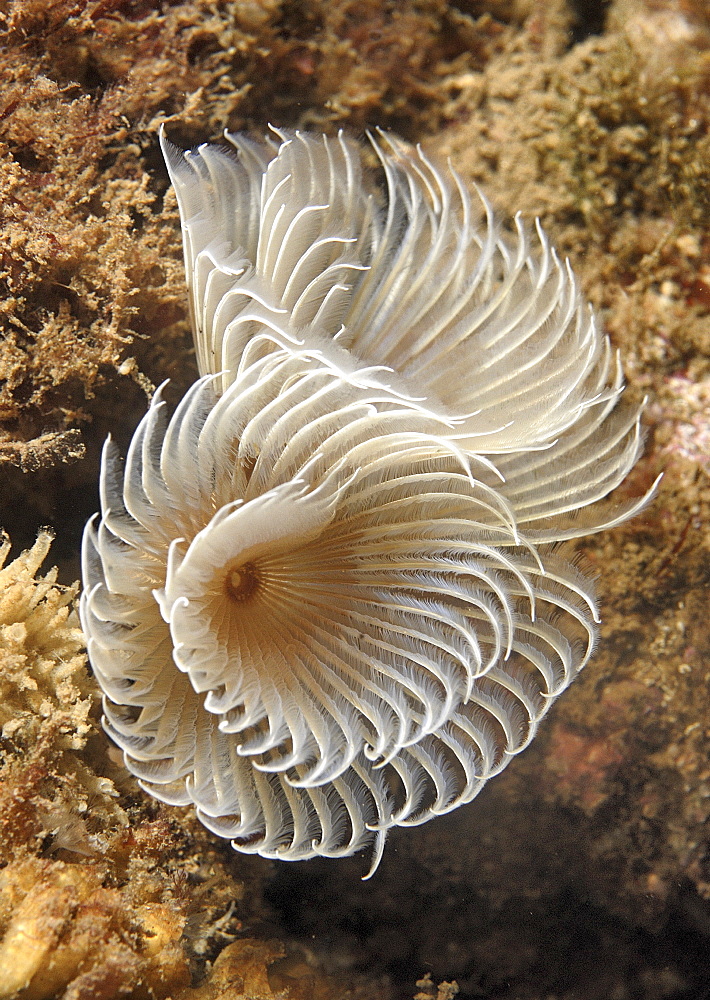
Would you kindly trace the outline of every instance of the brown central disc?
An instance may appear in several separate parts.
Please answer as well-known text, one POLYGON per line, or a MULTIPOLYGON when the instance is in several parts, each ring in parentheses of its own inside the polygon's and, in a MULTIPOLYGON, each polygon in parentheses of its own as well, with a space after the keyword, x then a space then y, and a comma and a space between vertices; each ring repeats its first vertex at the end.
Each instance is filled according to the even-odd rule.
POLYGON ((228 572, 225 581, 225 588, 229 597, 236 602, 242 602, 252 597, 259 585, 259 579, 256 568, 252 563, 247 562, 228 572))

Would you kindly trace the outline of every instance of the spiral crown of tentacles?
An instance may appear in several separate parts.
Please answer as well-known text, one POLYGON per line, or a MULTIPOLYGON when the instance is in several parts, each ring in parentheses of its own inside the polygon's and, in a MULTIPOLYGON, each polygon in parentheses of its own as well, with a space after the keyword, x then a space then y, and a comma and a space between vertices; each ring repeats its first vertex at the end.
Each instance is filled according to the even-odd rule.
POLYGON ((161 138, 180 209, 189 300, 200 377, 170 416, 159 390, 137 430, 124 463, 109 439, 101 469, 101 512, 84 531, 81 615, 93 667, 104 694, 104 725, 143 787, 163 802, 194 806, 201 821, 238 850, 284 860, 345 856, 372 845, 375 871, 390 827, 420 824, 469 800, 532 739, 542 716, 590 658, 599 621, 590 582, 557 544, 617 524, 640 509, 653 493, 619 508, 603 501, 630 471, 640 452, 639 413, 621 405, 622 371, 578 291, 570 266, 557 258, 538 223, 531 238, 519 216, 506 236, 482 194, 471 200, 460 178, 383 133, 369 137, 380 171, 365 166, 365 148, 350 139, 276 131, 262 143, 226 133, 230 149, 207 145, 185 154, 161 138))

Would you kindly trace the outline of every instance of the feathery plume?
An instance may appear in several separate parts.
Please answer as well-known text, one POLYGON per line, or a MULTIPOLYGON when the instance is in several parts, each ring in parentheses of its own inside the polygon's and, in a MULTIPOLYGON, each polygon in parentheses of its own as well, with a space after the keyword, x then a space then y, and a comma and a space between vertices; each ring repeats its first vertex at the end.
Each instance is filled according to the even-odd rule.
POLYGON ((202 823, 242 851, 289 860, 347 855, 372 844, 375 871, 390 827, 419 824, 472 799, 530 740, 547 708, 587 662, 595 643, 597 615, 590 584, 553 544, 616 523, 636 511, 647 498, 613 511, 598 504, 627 475, 641 447, 638 416, 617 406, 622 374, 577 292, 569 267, 559 262, 538 226, 534 253, 519 218, 513 244, 500 234, 482 197, 479 223, 458 177, 447 179, 422 155, 381 134, 372 140, 384 178, 383 196, 352 141, 278 132, 263 145, 228 135, 237 155, 207 145, 185 155, 162 140, 180 206, 192 320, 201 377, 169 417, 159 391, 135 434, 124 467, 111 440, 105 446, 101 475, 101 517, 90 522, 84 535, 81 616, 95 673, 103 690, 106 728, 144 788, 167 803, 193 804, 202 823))

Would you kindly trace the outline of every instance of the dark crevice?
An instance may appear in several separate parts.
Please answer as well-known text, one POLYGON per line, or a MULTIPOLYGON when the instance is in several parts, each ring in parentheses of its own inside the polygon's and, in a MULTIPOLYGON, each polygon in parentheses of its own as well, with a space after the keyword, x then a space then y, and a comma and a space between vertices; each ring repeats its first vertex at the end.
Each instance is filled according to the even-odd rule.
POLYGON ((570 6, 573 12, 573 19, 570 29, 572 45, 577 44, 585 40, 590 36, 601 35, 604 30, 606 17, 610 4, 610 0, 570 0, 570 6))

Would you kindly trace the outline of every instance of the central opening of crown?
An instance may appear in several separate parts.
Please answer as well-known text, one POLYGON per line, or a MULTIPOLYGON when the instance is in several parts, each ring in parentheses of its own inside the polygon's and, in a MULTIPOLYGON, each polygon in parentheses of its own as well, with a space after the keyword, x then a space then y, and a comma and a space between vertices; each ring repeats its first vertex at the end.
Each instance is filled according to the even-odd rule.
POLYGON ((226 592, 230 599, 236 602, 242 602, 251 598, 258 589, 260 581, 257 569, 253 563, 247 562, 237 567, 229 570, 226 576, 225 583, 226 592))

